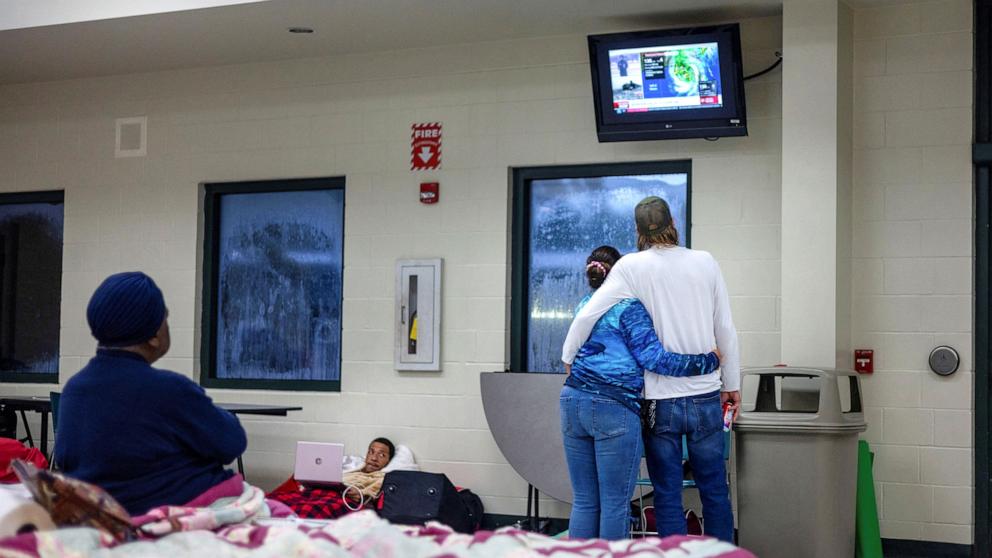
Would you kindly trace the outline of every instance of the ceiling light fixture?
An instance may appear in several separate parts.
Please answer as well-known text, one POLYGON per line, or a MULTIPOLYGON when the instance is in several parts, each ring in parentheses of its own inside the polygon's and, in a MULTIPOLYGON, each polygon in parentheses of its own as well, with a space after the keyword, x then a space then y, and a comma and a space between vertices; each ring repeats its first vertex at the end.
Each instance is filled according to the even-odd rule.
POLYGON ((306 27, 291 27, 287 30, 291 33, 300 34, 310 34, 314 33, 314 29, 306 27))

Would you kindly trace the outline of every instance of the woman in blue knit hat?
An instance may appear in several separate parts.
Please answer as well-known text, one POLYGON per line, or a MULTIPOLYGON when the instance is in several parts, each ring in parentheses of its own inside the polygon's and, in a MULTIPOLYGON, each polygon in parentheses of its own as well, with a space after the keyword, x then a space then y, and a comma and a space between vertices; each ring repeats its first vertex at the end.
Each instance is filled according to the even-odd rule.
POLYGON ((55 449, 55 461, 67 475, 102 486, 132 514, 141 514, 159 505, 183 505, 234 474, 224 468, 246 449, 246 435, 236 416, 214 405, 201 387, 185 376, 150 366, 171 348, 167 312, 162 292, 150 277, 138 271, 111 275, 96 289, 87 308, 87 320, 98 345, 95 357, 65 384, 60 400, 58 438, 55 449))

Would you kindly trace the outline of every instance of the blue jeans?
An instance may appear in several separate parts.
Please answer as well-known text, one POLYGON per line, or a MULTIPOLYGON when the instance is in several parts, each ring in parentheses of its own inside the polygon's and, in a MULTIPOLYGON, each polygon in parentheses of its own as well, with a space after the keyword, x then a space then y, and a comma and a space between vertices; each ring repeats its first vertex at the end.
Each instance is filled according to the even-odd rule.
POLYGON ((708 394, 661 400, 656 402, 655 425, 645 427, 644 438, 648 471, 654 488, 654 500, 659 536, 686 534, 687 528, 682 505, 683 456, 682 435, 686 436, 689 461, 702 503, 705 534, 733 543, 733 519, 724 456, 725 437, 722 428, 720 392, 713 392, 708 394))
POLYGON ((616 400, 565 386, 561 391, 560 402, 561 425, 567 462, 574 496, 569 526, 569 538, 601 538, 611 540, 623 539, 629 537, 630 519, 630 502, 638 474, 642 448, 640 421, 637 414, 616 400))

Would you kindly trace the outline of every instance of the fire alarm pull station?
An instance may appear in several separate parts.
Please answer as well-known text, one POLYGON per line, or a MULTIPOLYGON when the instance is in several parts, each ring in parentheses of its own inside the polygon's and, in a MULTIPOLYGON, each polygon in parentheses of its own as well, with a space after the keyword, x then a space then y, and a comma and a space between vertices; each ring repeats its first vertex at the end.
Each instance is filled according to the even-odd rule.
POLYGON ((855 371, 862 374, 869 374, 873 373, 873 350, 867 349, 855 349, 854 367, 855 371))
POLYGON ((420 202, 426 204, 433 204, 438 202, 439 198, 439 183, 435 182, 430 183, 420 183, 420 202))

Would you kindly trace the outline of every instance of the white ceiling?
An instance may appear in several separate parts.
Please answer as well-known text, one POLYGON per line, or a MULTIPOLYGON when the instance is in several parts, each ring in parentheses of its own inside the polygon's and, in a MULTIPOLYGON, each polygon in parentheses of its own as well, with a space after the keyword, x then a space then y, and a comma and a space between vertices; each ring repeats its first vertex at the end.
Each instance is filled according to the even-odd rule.
POLYGON ((3 10, 0 14, 0 30, 7 30, 91 21, 206 8, 261 1, 267 0, 101 0, 97 3, 90 0, 3 0, 3 10))
POLYGON ((586 33, 677 25, 692 21, 716 21, 781 13, 781 0, 293 0, 271 0, 229 6, 0 31, 0 84, 39 81, 319 56, 348 53, 391 50, 526 37, 586 33), (311 26, 316 32, 310 35, 297 35, 286 32, 292 26, 311 26))
MULTIPOLYGON (((672 26, 689 23, 724 21, 782 13, 782 0, 266 0, 102 0, 4 0, 4 11, 0 16, 0 84, 41 81, 364 52, 381 51, 528 37, 593 33, 672 26), (313 27, 316 32, 309 35, 290 34, 287 29, 294 26, 313 27), (72 21, 54 26, 42 23, 72 21), (197 9, 189 7, 229 5, 197 9)), ((898 0, 847 0, 859 7, 902 2, 898 0)))

